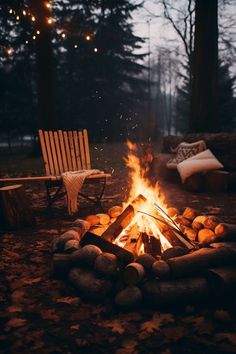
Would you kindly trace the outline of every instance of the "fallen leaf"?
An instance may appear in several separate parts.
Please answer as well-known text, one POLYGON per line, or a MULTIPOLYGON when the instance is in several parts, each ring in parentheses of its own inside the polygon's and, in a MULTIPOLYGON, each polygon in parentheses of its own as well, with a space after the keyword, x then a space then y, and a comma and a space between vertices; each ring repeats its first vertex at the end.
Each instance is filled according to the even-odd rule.
POLYGON ((123 321, 122 321, 118 319, 114 319, 116 320, 112 320, 101 322, 102 327, 109 328, 111 328, 111 331, 114 333, 123 334, 125 331, 124 325, 123 321))
POLYGON ((78 305, 80 302, 80 298, 76 297, 63 297, 59 298, 55 301, 58 303, 64 303, 72 305, 78 305))
POLYGON ((15 305, 11 305, 13 306, 9 306, 6 310, 10 313, 22 312, 23 310, 23 308, 22 307, 15 305))
POLYGON ((17 328, 21 327, 25 325, 26 321, 25 319, 18 318, 14 318, 12 319, 7 322, 5 327, 6 331, 8 331, 13 328, 17 328))
POLYGON ((228 340, 231 344, 236 345, 236 333, 217 333, 214 337, 216 341, 221 342, 219 341, 228 340))
POLYGON ((189 331, 185 328, 180 326, 175 326, 173 327, 169 327, 162 329, 162 332, 160 332, 164 335, 168 342, 175 342, 184 337, 188 332, 189 331))
POLYGON ((48 309, 46 310, 42 310, 40 313, 42 318, 46 320, 51 320, 57 322, 61 321, 60 320, 60 317, 54 312, 56 311, 52 309, 48 309))
POLYGON ((214 318, 223 322, 230 322, 232 320, 228 312, 224 310, 216 310, 214 313, 214 318))
POLYGON ((71 328, 69 329, 78 330, 80 329, 80 325, 78 324, 77 325, 73 325, 69 327, 71 328))

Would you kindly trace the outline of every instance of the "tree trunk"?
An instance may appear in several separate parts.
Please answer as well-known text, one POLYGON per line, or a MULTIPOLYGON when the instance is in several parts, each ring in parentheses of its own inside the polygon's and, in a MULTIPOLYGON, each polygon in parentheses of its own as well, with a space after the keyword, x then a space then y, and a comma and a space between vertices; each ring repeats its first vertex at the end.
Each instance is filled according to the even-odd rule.
POLYGON ((56 127, 55 120, 54 104, 53 89, 53 66, 51 38, 51 29, 50 26, 54 25, 47 22, 51 18, 51 13, 50 8, 46 7, 44 2, 40 0, 31 0, 32 9, 35 16, 35 22, 36 26, 40 33, 36 38, 36 56, 37 78, 37 87, 38 109, 38 127, 42 129, 52 129, 56 127))
POLYGON ((196 0, 195 36, 193 66, 193 81, 191 103, 191 117, 189 127, 190 132, 214 132, 218 131, 219 127, 217 107, 218 89, 218 76, 217 74, 218 62, 218 5, 217 0, 205 1, 207 0, 196 0))

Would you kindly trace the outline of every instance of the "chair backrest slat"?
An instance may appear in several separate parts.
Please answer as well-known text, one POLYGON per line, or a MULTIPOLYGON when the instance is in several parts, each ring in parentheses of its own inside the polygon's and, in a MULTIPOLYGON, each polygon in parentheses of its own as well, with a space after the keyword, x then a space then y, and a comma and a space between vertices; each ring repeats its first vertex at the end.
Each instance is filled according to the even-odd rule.
POLYGON ((58 132, 60 145, 61 149, 62 158, 63 166, 63 172, 69 171, 68 170, 68 166, 66 156, 65 146, 64 142, 63 133, 60 129, 58 132))
POLYGON ((89 149, 88 134, 86 129, 84 129, 83 132, 84 141, 85 153, 86 163, 87 167, 85 168, 90 169, 91 169, 91 165, 90 154, 89 149))
POLYGON ((78 132, 79 139, 79 143, 80 149, 81 159, 82 169, 87 169, 86 161, 85 159, 85 155, 84 144, 83 135, 81 131, 78 132))
POLYGON ((73 131, 73 135, 75 150, 75 154, 77 165, 77 169, 80 170, 82 169, 81 160, 78 141, 78 136, 77 131, 73 131))
POLYGON ((38 133, 39 133, 39 138, 42 152, 44 163, 46 174, 46 175, 50 175, 49 163, 48 159, 48 155, 47 153, 45 141, 43 131, 40 129, 38 133))
POLYGON ((53 132, 51 131, 47 132, 49 133, 49 137, 51 149, 52 156, 53 160, 54 170, 56 175, 59 175, 60 174, 59 169, 58 161, 58 157, 56 152, 54 139, 53 132))
POLYGON ((72 131, 70 131, 68 132, 69 138, 69 140, 70 154, 72 162, 72 167, 73 171, 76 171, 77 169, 76 159, 75 155, 75 151, 73 139, 73 135, 72 131))
POLYGON ((64 172, 62 156, 62 153, 60 147, 58 133, 57 131, 54 131, 54 138, 55 144, 58 160, 59 173, 60 175, 63 171, 64 172))
POLYGON ((70 171, 75 171, 83 169, 91 169, 90 151, 89 150, 88 134, 86 128, 82 131, 52 131, 42 131, 40 128, 39 133, 39 138, 40 142, 46 171, 46 175, 59 175, 63 172, 70 171))
POLYGON ((55 175, 55 172, 53 162, 52 153, 50 143, 48 131, 45 131, 44 134, 45 141, 48 157, 49 167, 50 173, 51 175, 55 175))
POLYGON ((66 157, 68 165, 68 171, 72 171, 72 164, 71 160, 70 151, 68 139, 68 135, 66 131, 63 131, 64 143, 65 145, 66 157))

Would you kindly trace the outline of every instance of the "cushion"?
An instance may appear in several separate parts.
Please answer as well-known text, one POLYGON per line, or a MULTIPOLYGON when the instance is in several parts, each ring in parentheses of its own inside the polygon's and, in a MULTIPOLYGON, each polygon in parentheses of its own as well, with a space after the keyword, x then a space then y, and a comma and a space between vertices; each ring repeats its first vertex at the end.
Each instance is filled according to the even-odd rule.
POLYGON ((222 164, 214 155, 209 149, 208 149, 204 151, 179 163, 177 166, 177 169, 180 175, 181 179, 183 183, 189 177, 194 174, 211 170, 219 169, 224 167, 222 164))
POLYGON ((205 150, 206 149, 206 145, 203 139, 193 143, 188 143, 184 142, 180 143, 176 149, 176 157, 173 157, 175 158, 169 160, 166 165, 168 169, 176 169, 178 164, 183 161, 205 150))

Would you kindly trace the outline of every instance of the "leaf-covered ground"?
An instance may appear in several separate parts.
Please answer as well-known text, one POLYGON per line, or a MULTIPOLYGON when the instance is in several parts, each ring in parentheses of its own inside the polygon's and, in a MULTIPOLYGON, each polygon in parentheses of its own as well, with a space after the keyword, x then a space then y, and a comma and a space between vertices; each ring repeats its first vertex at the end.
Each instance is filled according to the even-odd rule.
MULTIPOLYGON (((122 313, 115 309, 112 303, 100 304, 91 304, 80 298, 73 287, 63 280, 54 279, 51 274, 51 255, 50 251, 52 240, 69 227, 74 218, 66 216, 66 209, 62 201, 57 202, 51 214, 46 213, 45 191, 42 184, 30 184, 25 187, 27 193, 31 198, 36 221, 36 226, 12 232, 1 233, 0 242, 1 247, 0 290, 0 353, 86 353, 90 354, 109 353, 123 354, 134 353, 161 354, 206 353, 236 353, 236 301, 198 307, 187 306, 182 308, 166 309, 163 313, 150 308, 142 308, 132 312, 122 313)), ((181 186, 162 181, 161 186, 169 206, 178 206, 181 210, 188 205, 210 214, 216 214, 225 221, 236 222, 236 195, 232 193, 215 195, 199 194, 194 195, 187 192, 181 186)), ((104 208, 121 203, 127 192, 128 184, 127 171, 120 159, 114 168, 115 172, 106 189, 104 208)), ((81 217, 94 210, 81 200, 79 213, 77 217, 81 217)), ((28 171, 34 173, 32 161, 28 171)))

